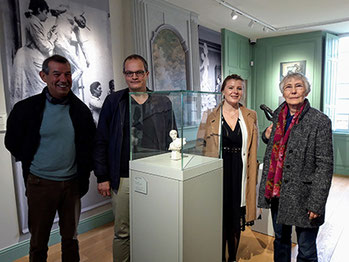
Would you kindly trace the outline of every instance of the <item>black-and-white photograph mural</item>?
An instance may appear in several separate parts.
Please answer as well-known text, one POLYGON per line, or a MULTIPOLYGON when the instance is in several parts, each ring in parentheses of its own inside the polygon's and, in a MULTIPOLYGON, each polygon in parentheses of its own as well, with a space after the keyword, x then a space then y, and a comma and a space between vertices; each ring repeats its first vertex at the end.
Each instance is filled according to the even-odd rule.
MULTIPOLYGON (((200 66, 200 91, 209 92, 220 92, 220 88, 222 83, 221 70, 221 49, 220 45, 201 39, 199 39, 200 66)), ((217 104, 217 100, 212 96, 203 96, 202 107, 203 111, 214 108, 217 104)))
POLYGON ((17 16, 20 24, 19 41, 20 48, 16 50, 13 62, 11 81, 11 85, 9 89, 11 107, 18 101, 35 94, 40 93, 44 85, 38 74, 41 69, 41 65, 44 59, 53 54, 59 54, 64 56, 69 60, 71 65, 73 82, 72 91, 82 100, 89 105, 90 95, 90 85, 97 81, 101 83, 102 89, 101 100, 108 94, 108 84, 112 77, 112 67, 110 41, 110 31, 108 15, 109 10, 101 10, 102 5, 108 9, 108 1, 104 0, 104 5, 99 2, 78 0, 70 1, 59 0, 55 1, 51 0, 23 0, 18 2, 18 12, 17 16))
MULTIPOLYGON (((93 0, 0 0, 1 8, 2 44, 5 48, 1 52, 3 61, 6 102, 9 112, 15 103, 30 96, 41 93, 45 85, 39 75, 44 59, 54 54, 58 54, 64 56, 70 61, 73 81, 72 90, 91 110, 95 122, 97 123, 102 104, 106 96, 114 89, 113 78, 109 13, 109 0, 93 0)), ((20 215, 21 227, 23 232, 27 232, 26 209, 26 201, 20 165, 16 163, 14 167, 17 197, 20 215)), ((96 182, 94 176, 91 176, 90 192, 84 197, 82 213, 97 206, 105 204, 106 200, 99 196, 96 190, 96 182)))
POLYGON ((101 98, 102 92, 102 88, 100 82, 96 81, 90 85, 90 93, 89 106, 91 110, 94 120, 97 126, 99 116, 103 103, 102 99, 101 98))

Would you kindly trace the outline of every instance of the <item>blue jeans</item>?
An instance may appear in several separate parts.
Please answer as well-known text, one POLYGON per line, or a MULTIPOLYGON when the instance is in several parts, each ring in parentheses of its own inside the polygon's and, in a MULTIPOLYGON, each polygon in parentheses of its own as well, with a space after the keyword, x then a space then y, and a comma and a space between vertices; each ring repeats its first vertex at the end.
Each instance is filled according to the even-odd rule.
MULTIPOLYGON (((291 242, 292 226, 280 224, 277 224, 278 204, 279 203, 278 199, 273 199, 271 203, 271 210, 274 232, 275 232, 274 249, 274 262, 291 262, 291 242)), ((301 262, 312 261, 317 262, 318 260, 317 255, 316 240, 319 228, 308 228, 296 227, 297 238, 298 244, 298 249, 297 262, 301 262)))

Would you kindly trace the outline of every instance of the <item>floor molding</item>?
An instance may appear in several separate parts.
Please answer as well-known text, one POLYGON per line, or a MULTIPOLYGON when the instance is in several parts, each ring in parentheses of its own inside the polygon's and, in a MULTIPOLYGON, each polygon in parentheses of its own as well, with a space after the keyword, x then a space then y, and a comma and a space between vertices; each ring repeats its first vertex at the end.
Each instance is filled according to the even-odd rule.
POLYGON ((334 173, 337 174, 341 175, 342 176, 348 176, 349 174, 349 168, 347 166, 343 166, 335 165, 334 168, 334 173))
MULTIPOLYGON (((110 222, 114 219, 112 211, 109 210, 104 212, 87 218, 80 221, 78 228, 78 233, 81 234, 88 231, 101 226, 110 222)), ((29 239, 20 242, 7 248, 0 250, 0 261, 5 262, 11 262, 28 254, 30 240, 29 239)), ((50 235, 49 246, 53 245, 60 242, 59 228, 52 230, 50 235)))

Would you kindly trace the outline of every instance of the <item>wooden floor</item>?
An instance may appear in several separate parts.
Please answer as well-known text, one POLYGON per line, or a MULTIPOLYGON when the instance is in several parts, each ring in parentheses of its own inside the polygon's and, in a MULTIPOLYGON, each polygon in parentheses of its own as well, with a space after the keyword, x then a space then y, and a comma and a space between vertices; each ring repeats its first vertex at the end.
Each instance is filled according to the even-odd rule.
POLYGON ((348 255, 349 239, 349 225, 348 221, 349 215, 349 176, 335 176, 332 183, 329 196, 326 207, 326 211, 325 224, 320 227, 319 234, 317 241, 318 246, 319 262, 340 262, 349 261, 348 255))
MULTIPOLYGON (((327 204, 325 223, 320 229, 318 239, 318 246, 319 262, 338 262, 349 261, 347 257, 349 242, 349 223, 347 222, 349 215, 349 176, 334 176, 334 177, 327 204)), ((81 261, 96 262, 112 262, 112 251, 113 225, 110 223, 103 226, 80 235, 79 234, 80 252, 81 261)), ((255 232, 247 228, 242 234, 238 254, 238 261, 241 262, 249 261, 254 262, 268 262, 273 261, 273 237, 255 232)), ((60 261, 60 244, 49 247, 49 255, 48 262, 53 262, 60 261)), ((294 245, 292 251, 292 262, 296 262, 297 246, 294 245)), ((28 261, 28 256, 14 261, 17 262, 24 262, 28 261)))
MULTIPOLYGON (((113 229, 113 225, 114 224, 110 223, 89 231, 85 233, 78 236, 79 241, 80 253, 80 261, 85 262, 112 262, 112 251, 113 229)), ((48 256, 47 262, 57 262, 61 261, 60 247, 60 243, 49 247, 48 256)), ((16 262, 25 262, 29 261, 29 256, 24 257, 14 261, 16 262)))

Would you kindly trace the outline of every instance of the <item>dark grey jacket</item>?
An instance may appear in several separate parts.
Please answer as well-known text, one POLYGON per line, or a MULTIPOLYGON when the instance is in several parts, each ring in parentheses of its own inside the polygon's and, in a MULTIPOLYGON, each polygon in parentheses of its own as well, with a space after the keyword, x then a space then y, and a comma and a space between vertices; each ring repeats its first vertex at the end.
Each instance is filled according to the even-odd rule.
MULTIPOLYGON (((333 155, 332 136, 331 121, 326 115, 310 106, 308 100, 304 100, 306 104, 303 111, 300 116, 299 123, 294 125, 289 136, 284 164, 278 211, 277 223, 289 225, 293 225, 306 228, 317 227, 324 223, 325 207, 331 183, 333 172, 333 155), (319 217, 310 221, 308 217, 308 210, 321 215, 319 217)), ((265 191, 265 186, 269 169, 275 129, 278 120, 278 116, 284 103, 279 108, 275 110, 273 117, 273 126, 271 135, 265 153, 263 171, 259 193, 258 206, 264 208, 270 208, 270 202, 264 197, 265 191)))

